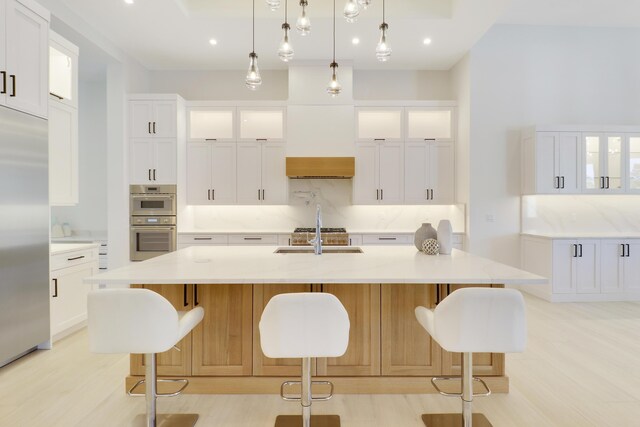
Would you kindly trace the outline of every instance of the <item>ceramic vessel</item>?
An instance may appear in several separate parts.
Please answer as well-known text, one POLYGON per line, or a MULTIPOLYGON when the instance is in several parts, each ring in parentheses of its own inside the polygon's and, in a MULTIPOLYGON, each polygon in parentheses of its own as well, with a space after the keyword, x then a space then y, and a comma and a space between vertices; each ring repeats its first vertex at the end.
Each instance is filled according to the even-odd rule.
POLYGON ((437 239, 437 233, 430 223, 423 223, 421 227, 415 232, 414 241, 415 246, 418 250, 422 251, 422 245, 425 240, 430 239, 437 239))
POLYGON ((438 255, 440 247, 438 241, 435 239, 428 239, 423 242, 422 246, 422 250, 425 254, 430 255, 438 255))
POLYGON ((451 224, 449 220, 444 219, 439 222, 437 230, 437 239, 440 247, 439 252, 441 254, 451 254, 452 248, 452 228, 451 224))

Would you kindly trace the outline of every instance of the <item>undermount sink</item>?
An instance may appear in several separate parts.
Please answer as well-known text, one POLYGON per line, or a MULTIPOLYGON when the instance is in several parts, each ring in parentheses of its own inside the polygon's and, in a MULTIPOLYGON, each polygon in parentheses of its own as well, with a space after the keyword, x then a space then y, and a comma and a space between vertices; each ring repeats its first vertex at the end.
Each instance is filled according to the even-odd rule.
MULTIPOLYGON (((359 254, 363 253, 362 249, 358 247, 322 247, 322 254, 359 254)), ((283 247, 277 248, 274 253, 279 254, 314 254, 314 249, 311 247, 307 247, 303 246, 301 247, 283 247)))

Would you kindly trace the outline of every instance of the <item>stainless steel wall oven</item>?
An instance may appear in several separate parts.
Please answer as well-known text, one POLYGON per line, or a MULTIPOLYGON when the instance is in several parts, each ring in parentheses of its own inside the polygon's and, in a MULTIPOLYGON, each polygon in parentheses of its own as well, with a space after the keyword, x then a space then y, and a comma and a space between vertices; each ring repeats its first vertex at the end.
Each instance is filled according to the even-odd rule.
POLYGON ((130 188, 130 261, 140 261, 152 258, 176 250, 177 230, 176 185, 159 185, 155 186, 133 185, 130 188))

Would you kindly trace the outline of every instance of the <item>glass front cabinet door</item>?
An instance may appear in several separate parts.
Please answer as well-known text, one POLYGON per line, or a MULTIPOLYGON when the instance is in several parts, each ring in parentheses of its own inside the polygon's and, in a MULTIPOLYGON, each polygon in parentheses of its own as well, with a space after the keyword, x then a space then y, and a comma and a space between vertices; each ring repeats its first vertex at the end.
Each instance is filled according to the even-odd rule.
POLYGON ((582 190, 586 193, 616 193, 624 191, 625 177, 625 153, 626 139, 625 134, 584 133, 582 139, 582 147, 581 151, 582 163, 582 190))
POLYGON ((627 163, 627 192, 640 194, 640 134, 628 134, 628 149, 627 151, 628 155, 626 163, 627 163))

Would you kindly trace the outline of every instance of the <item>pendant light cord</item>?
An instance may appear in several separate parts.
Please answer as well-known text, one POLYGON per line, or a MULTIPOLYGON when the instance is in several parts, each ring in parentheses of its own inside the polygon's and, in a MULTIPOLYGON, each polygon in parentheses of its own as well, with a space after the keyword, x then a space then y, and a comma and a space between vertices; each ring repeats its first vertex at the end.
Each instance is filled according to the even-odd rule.
POLYGON ((383 16, 383 23, 385 23, 385 0, 383 0, 382 4, 383 16))
POLYGON ((253 0, 252 5, 253 10, 252 15, 252 52, 255 53, 255 0, 253 0))
POLYGON ((287 15, 288 9, 288 0, 285 0, 285 8, 284 6, 285 12, 285 23, 288 23, 288 13, 287 15))
POLYGON ((336 43, 335 44, 336 34, 336 1, 334 0, 333 3, 333 63, 335 63, 335 53, 336 47, 335 49, 336 43))

